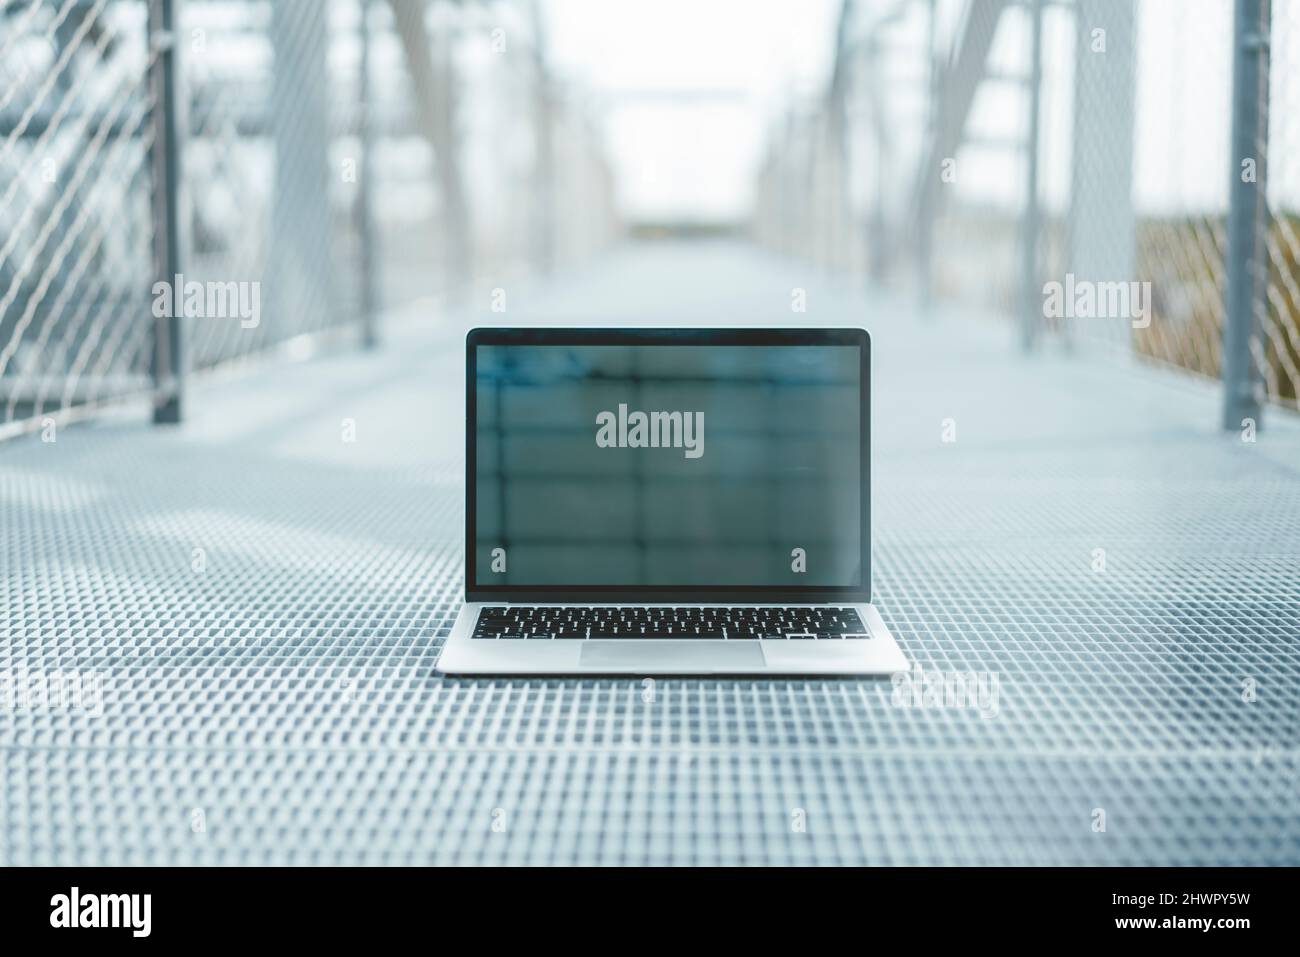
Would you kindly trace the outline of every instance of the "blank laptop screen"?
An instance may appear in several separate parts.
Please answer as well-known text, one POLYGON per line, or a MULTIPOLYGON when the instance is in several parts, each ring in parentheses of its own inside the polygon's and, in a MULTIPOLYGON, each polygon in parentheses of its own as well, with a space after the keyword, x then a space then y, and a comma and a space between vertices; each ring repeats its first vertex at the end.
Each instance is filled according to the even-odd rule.
POLYGON ((858 345, 483 345, 477 347, 474 386, 474 584, 479 586, 764 587, 859 587, 862 579, 862 359, 858 345))

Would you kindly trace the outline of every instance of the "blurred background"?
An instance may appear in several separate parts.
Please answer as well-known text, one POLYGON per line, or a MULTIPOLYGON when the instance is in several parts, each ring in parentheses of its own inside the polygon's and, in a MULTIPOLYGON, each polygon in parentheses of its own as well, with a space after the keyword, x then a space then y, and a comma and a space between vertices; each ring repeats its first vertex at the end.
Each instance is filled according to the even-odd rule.
POLYGON ((531 863, 1294 864, 1300 860, 1300 162, 1300 0, 0 0, 0 766, 0 863, 531 863), (927 674, 996 680, 997 713, 900 705, 887 680, 664 679, 653 702, 626 679, 463 680, 434 673, 463 596, 463 333, 472 324, 863 325, 872 331, 872 598, 907 658, 927 674), (96 709, 26 703, 14 693, 69 672, 103 690, 96 709))
POLYGON ((955 303, 974 321, 1009 322, 1023 351, 1091 349, 1226 381, 1223 426, 1236 429, 1268 403, 1295 410, 1300 372, 1300 163, 1286 161, 1300 146, 1300 4, 1285 3, 1170 0, 858 0, 621 4, 582 0, 5 0, 0 6, 0 435, 9 436, 128 397, 151 396, 158 420, 178 419, 190 376, 269 353, 302 357, 324 348, 375 345, 389 320, 414 303, 426 323, 445 322, 460 306, 489 307, 491 292, 520 277, 562 275, 630 243, 720 239, 760 246, 846 284, 901 293, 919 321, 933 308, 955 303), (181 275, 187 283, 259 283, 260 322, 155 320, 152 284, 181 275), (1067 278, 1102 283, 1149 281, 1148 329, 1128 321, 1046 315, 1044 284, 1067 278))

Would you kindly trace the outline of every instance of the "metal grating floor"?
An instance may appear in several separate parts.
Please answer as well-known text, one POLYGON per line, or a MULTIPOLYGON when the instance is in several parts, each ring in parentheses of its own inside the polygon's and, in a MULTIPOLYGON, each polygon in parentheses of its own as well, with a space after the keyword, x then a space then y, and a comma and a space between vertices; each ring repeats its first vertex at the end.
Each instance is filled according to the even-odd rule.
POLYGON ((555 287, 511 287, 509 321, 789 321, 790 288, 808 289, 808 323, 862 322, 876 337, 876 600, 907 655, 932 674, 974 671, 998 678, 996 708, 903 707, 886 680, 660 680, 650 701, 640 680, 444 680, 431 672, 460 592, 459 336, 407 322, 379 355, 349 354, 202 384, 184 429, 149 429, 138 413, 0 445, 0 673, 17 683, 57 672, 100 677, 100 708, 59 706, 53 695, 0 710, 0 864, 498 863, 1300 864, 1300 425, 1275 413, 1255 445, 1217 434, 1215 390, 1171 374, 1051 354, 1019 358, 1009 328, 954 314, 928 321, 736 246, 632 249, 555 287), (943 419, 955 419, 957 442, 941 442, 943 419), (342 442, 342 419, 355 420, 356 442, 342 442))

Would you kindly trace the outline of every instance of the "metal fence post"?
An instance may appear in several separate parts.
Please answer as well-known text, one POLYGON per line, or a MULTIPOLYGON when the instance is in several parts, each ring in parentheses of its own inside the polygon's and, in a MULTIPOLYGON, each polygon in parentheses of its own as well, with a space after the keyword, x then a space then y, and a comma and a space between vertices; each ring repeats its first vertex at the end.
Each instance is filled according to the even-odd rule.
MULTIPOLYGON (((156 278, 172 287, 183 272, 189 223, 183 204, 182 160, 186 114, 181 84, 177 30, 181 0, 150 0, 148 8, 148 29, 152 54, 149 67, 149 82, 152 95, 151 197, 154 266, 156 278)), ((189 363, 188 345, 183 322, 183 289, 172 288, 170 315, 154 318, 150 369, 154 395, 153 422, 176 423, 182 419, 185 382, 189 363)))
MULTIPOLYGON (((874 151, 874 181, 871 185, 871 207, 867 223, 866 241, 868 260, 868 276, 873 285, 882 285, 885 281, 890 263, 888 255, 890 246, 886 216, 885 198, 889 193, 893 172, 888 151, 888 124, 883 114, 883 97, 879 95, 881 73, 880 37, 868 37, 864 43, 863 70, 871 120, 870 132, 874 151)), ((929 224, 923 211, 918 211, 917 267, 918 285, 924 297, 929 287, 922 277, 928 276, 928 269, 922 265, 926 258, 929 224)), ((929 110, 934 108, 933 90, 931 90, 929 110)))
MULTIPOLYGON (((937 0, 929 0, 926 5, 926 27, 925 40, 926 62, 926 135, 934 144, 940 142, 945 121, 943 91, 945 65, 942 60, 937 40, 937 0)), ((939 201, 933 190, 923 189, 918 214, 916 253, 916 276, 922 315, 929 315, 932 311, 934 292, 934 237, 939 201)), ((877 185, 877 202, 882 203, 888 184, 883 174, 877 185)), ((888 134, 882 124, 877 131, 877 143, 881 145, 888 134)), ((922 170, 925 176, 940 176, 940 170, 933 168, 922 170)))
POLYGON ((300 330, 316 331, 336 321, 338 305, 330 205, 322 199, 329 195, 330 183, 329 5, 313 0, 277 0, 269 5, 269 24, 273 65, 269 99, 270 137, 274 150, 270 219, 271 237, 265 270, 264 314, 259 332, 275 339, 286 339, 300 330))
POLYGON ((1031 21, 1030 65, 1028 79, 1028 130, 1025 148, 1026 174, 1026 195, 1021 227, 1021 270, 1020 337, 1022 349, 1028 352, 1035 347, 1038 336, 1042 304, 1039 247, 1042 230, 1039 203, 1039 157, 1042 72, 1042 0, 1030 0, 1028 11, 1031 21))
POLYGON ((442 24, 432 36, 426 20, 426 3, 389 0, 413 87, 416 117, 421 132, 433 148, 437 181, 442 201, 443 266, 446 292, 451 302, 463 302, 473 283, 473 256, 470 211, 462 174, 460 152, 461 141, 457 115, 455 55, 455 25, 442 24))
MULTIPOLYGON (((1075 55, 1069 198, 1065 226, 1063 265, 1065 274, 1090 282, 1129 282, 1137 279, 1137 251, 1136 214, 1133 200, 1135 125, 1137 9, 1131 0, 1078 0, 1075 7, 1075 55)), ((1136 351, 1140 341, 1130 316, 1114 316, 1105 320, 1061 318, 1059 328, 1067 351, 1081 335, 1105 340, 1128 351, 1136 351)), ((1052 279, 1065 280, 1053 270, 1052 279)))
POLYGON ((1271 21, 1269 0, 1236 0, 1234 24, 1234 61, 1227 261, 1227 281, 1222 342, 1223 413, 1222 427, 1226 430, 1242 430, 1244 419, 1252 419, 1258 429, 1261 411, 1259 372, 1252 359, 1251 348, 1259 312, 1267 307, 1268 266, 1267 249, 1269 222, 1266 194, 1267 175, 1269 39, 1271 21))
POLYGON ((375 272, 377 260, 376 249, 377 239, 374 218, 375 173, 372 168, 374 132, 370 75, 371 13, 371 0, 359 0, 359 37, 360 49, 358 103, 358 128, 360 173, 357 183, 356 209, 359 250, 361 332, 362 346, 368 349, 376 347, 379 341, 378 321, 379 303, 378 281, 375 272))
POLYGON ((545 21, 539 0, 533 0, 529 7, 530 23, 534 34, 532 70, 534 89, 532 102, 535 157, 534 161, 531 230, 531 252, 534 266, 544 275, 552 273, 556 259, 556 208, 555 193, 554 104, 546 57, 545 21))

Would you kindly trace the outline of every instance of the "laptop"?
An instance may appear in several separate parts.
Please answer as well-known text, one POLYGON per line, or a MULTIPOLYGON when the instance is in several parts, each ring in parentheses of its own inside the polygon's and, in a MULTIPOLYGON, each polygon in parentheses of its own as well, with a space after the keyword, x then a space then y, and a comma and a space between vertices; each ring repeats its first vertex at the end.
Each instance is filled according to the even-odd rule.
POLYGON ((910 667, 870 599, 870 338, 863 329, 654 328, 478 328, 467 335, 465 600, 436 665, 440 672, 459 675, 724 674, 744 675, 891 674, 910 667))

